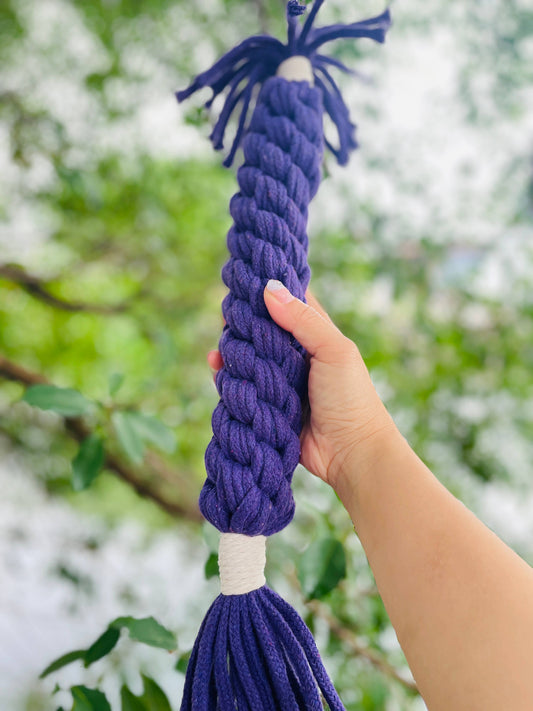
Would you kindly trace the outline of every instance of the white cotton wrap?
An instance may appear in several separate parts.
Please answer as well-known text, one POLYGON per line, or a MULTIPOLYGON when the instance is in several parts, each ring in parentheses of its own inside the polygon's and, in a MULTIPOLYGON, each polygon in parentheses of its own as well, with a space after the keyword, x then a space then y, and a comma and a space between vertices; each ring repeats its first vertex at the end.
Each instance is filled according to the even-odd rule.
POLYGON ((218 560, 222 595, 236 595, 245 594, 261 587, 265 584, 264 570, 266 562, 266 536, 247 536, 242 534, 222 533, 220 538, 218 560))
POLYGON ((294 55, 281 62, 277 70, 276 75, 284 78, 290 81, 307 81, 312 87, 314 83, 313 71, 312 66, 308 58, 302 55, 294 55))

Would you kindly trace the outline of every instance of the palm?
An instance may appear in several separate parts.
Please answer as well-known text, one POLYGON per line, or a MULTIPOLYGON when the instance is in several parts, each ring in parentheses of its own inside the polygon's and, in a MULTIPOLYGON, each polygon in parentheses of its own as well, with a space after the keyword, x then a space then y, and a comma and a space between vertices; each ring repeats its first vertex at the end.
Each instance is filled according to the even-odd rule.
MULTIPOLYGON (((310 472, 329 483, 332 472, 340 466, 346 457, 356 446, 358 441, 365 438, 384 408, 373 386, 368 371, 358 350, 348 339, 339 346, 338 338, 330 345, 322 346, 323 358, 310 357, 308 392, 309 406, 305 423, 300 434, 301 449, 300 462, 310 472), (347 342, 351 347, 345 348, 347 342)), ((224 364, 219 350, 209 351, 207 359, 210 366, 216 373, 224 364)), ((321 316, 332 324, 331 320, 316 299, 307 291, 307 301, 321 316)))

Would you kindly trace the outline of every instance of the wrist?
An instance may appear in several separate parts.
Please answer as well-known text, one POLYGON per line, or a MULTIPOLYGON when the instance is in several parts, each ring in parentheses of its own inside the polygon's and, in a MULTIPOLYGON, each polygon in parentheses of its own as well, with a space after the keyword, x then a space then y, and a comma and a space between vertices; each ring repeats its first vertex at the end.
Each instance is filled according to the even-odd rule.
POLYGON ((350 501, 350 508, 357 495, 360 484, 373 476, 373 472, 383 457, 388 456, 391 450, 399 446, 409 446, 390 415, 383 404, 381 403, 383 409, 375 418, 372 428, 357 437, 354 433, 354 444, 337 455, 330 468, 328 480, 347 509, 350 501))

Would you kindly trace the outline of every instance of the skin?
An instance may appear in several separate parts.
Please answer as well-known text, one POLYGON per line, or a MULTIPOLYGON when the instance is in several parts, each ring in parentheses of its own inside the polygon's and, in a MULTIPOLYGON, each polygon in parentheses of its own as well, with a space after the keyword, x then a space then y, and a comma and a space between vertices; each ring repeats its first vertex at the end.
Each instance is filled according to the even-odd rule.
MULTIPOLYGON (((531 711, 533 707, 533 569, 491 531, 438 481, 404 439, 377 393, 357 346, 342 334, 310 292, 306 293, 307 305, 294 297, 279 282, 269 283, 275 290, 265 289, 265 303, 274 322, 293 334, 309 352, 309 414, 301 435, 301 464, 335 489, 350 516, 365 551, 382 598, 418 687, 430 711, 531 711)), ((207 362, 215 372, 223 365, 219 351, 210 351, 207 362)))

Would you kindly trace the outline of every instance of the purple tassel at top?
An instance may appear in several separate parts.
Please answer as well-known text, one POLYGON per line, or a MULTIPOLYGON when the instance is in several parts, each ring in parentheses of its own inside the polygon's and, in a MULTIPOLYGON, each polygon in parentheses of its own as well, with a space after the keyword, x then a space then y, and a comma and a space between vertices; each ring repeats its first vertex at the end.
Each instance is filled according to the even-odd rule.
MULTIPOLYGON (((214 97, 229 86, 225 104, 211 137, 215 148, 220 149, 227 122, 239 102, 243 102, 236 135, 225 165, 230 165, 241 142, 245 161, 237 172, 239 190, 229 202, 234 223, 226 236, 230 256, 221 273, 229 292, 222 305, 226 323, 218 346, 224 362, 215 379, 220 400, 212 415, 213 436, 205 454, 207 477, 200 495, 200 509, 207 520, 224 533, 268 536, 285 528, 295 513, 290 481, 299 460, 302 404, 307 388, 306 352, 295 338, 272 321, 264 304, 263 291, 269 278, 280 280, 303 301, 309 281, 307 221, 309 203, 319 188, 324 145, 334 152, 339 163, 347 162, 349 152, 356 147, 353 124, 328 66, 350 71, 338 61, 316 53, 323 43, 342 37, 369 37, 382 43, 391 18, 388 10, 378 17, 358 23, 313 29, 312 23, 323 0, 316 0, 302 28, 297 19, 306 8, 293 0, 287 5, 288 45, 268 36, 251 37, 232 50, 176 97, 181 101, 201 87, 211 86, 214 97), (312 64, 315 85, 273 76, 281 62, 293 55, 306 55, 312 64), (334 149, 324 138, 322 123, 324 109, 339 129, 339 149, 334 149), (249 126, 245 125, 255 83, 262 84, 249 126)), ((265 584, 245 594, 219 594, 203 620, 188 666, 181 711, 321 711, 324 699, 331 711, 340 711, 344 708, 325 670, 312 636, 298 614, 265 584)))
POLYGON ((290 56, 299 55, 306 56, 311 63, 316 85, 320 87, 323 97, 324 108, 336 126, 339 138, 339 148, 335 148, 326 140, 326 146, 335 156, 340 166, 347 163, 350 151, 358 147, 355 137, 356 126, 351 123, 348 110, 336 83, 329 73, 327 67, 332 66, 352 75, 362 76, 338 60, 318 53, 318 49, 328 42, 343 38, 359 38, 366 37, 382 43, 391 24, 391 17, 389 7, 380 16, 347 25, 338 24, 314 29, 312 25, 318 11, 324 0, 316 0, 302 28, 297 19, 307 9, 296 0, 289 0, 287 5, 288 41, 286 45, 271 36, 261 35, 250 37, 228 52, 209 69, 198 75, 188 88, 176 93, 178 101, 182 101, 201 88, 209 86, 214 94, 204 105, 209 108, 218 94, 229 87, 224 107, 210 137, 216 150, 223 149, 223 138, 229 118, 239 103, 242 102, 241 112, 235 137, 230 151, 223 163, 227 168, 231 165, 246 129, 246 120, 249 110, 253 88, 275 74, 279 64, 290 56), (238 89, 242 81, 247 81, 246 87, 238 89))

